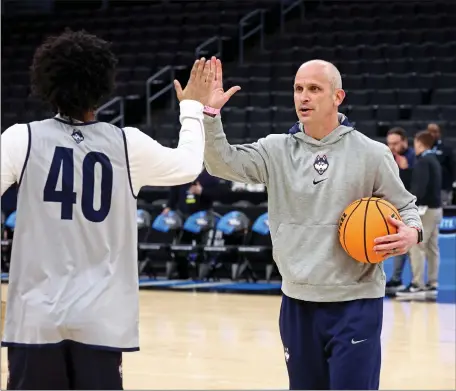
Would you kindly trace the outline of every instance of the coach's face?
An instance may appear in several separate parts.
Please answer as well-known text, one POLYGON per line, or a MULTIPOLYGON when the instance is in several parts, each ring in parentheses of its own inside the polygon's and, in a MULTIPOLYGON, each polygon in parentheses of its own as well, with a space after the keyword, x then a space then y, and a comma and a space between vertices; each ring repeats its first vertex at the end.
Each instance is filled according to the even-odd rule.
POLYGON ((298 71, 295 77, 294 90, 294 100, 296 112, 300 122, 304 124, 319 122, 333 115, 337 110, 344 97, 343 90, 335 88, 331 81, 331 76, 324 65, 316 64, 304 64, 298 71))

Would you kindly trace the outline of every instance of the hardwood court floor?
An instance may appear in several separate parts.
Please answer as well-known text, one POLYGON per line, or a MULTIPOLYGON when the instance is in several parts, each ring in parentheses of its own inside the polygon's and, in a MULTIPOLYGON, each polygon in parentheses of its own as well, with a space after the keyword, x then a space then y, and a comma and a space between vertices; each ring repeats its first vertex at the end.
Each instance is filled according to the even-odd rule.
MULTIPOLYGON (((225 294, 142 291, 140 292, 141 312, 141 352, 124 354, 124 389, 284 389, 288 387, 283 351, 278 330, 279 297, 225 294)), ((386 300, 383 333, 383 358, 381 384, 381 389, 456 389, 455 305, 428 303, 401 303, 386 300)), ((7 373, 6 349, 2 349, 1 376, 1 389, 5 387, 7 373)), ((2 285, 2 298, 5 298, 6 288, 2 285)))

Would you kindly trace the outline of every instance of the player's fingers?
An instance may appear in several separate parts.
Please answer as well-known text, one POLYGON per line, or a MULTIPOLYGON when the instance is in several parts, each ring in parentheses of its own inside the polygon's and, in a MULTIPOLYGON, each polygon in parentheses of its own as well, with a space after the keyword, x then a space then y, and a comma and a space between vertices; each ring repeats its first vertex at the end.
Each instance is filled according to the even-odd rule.
POLYGON ((190 73, 189 82, 189 83, 194 80, 195 80, 197 74, 197 70, 199 65, 199 60, 197 59, 194 63, 190 73))
POLYGON ((222 64, 220 60, 218 58, 216 61, 216 62, 217 81, 223 82, 223 77, 222 64))
POLYGON ((211 63, 210 60, 207 60, 205 63, 202 75, 202 80, 208 82, 208 83, 210 82, 209 75, 210 71, 210 67, 211 63))
POLYGON ((202 57, 199 62, 196 74, 196 78, 199 80, 201 78, 205 67, 206 61, 204 57, 202 57))
POLYGON ((225 92, 225 96, 228 100, 229 99, 238 91, 242 89, 241 88, 240 86, 233 86, 235 87, 231 87, 228 91, 225 92))
POLYGON ((215 57, 212 57, 210 60, 209 73, 207 81, 211 84, 214 80, 215 82, 216 65, 216 61, 215 57))
POLYGON ((401 239, 401 235, 399 234, 390 234, 392 235, 388 235, 381 237, 375 238, 374 243, 379 244, 383 243, 387 243, 397 241, 401 239))
POLYGON ((215 81, 217 80, 217 60, 215 56, 212 56, 211 61, 211 70, 212 80, 215 81))
POLYGON ((181 100, 183 93, 181 85, 178 80, 174 80, 174 86, 176 93, 177 96, 179 100, 181 100))

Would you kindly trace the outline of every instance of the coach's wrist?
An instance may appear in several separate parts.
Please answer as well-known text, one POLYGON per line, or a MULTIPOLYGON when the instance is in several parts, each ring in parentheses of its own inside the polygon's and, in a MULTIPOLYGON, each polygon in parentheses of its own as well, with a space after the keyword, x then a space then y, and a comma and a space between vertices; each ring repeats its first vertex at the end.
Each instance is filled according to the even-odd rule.
POLYGON ((421 228, 414 226, 409 227, 411 228, 415 231, 416 235, 416 239, 415 243, 418 244, 422 242, 423 240, 423 233, 421 228))

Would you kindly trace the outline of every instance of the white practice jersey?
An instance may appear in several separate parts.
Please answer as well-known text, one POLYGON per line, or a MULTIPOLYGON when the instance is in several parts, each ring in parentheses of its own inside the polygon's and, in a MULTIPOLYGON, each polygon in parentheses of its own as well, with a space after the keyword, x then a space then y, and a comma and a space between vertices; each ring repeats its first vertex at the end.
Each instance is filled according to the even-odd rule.
POLYGON ((138 324, 139 320, 137 246, 136 196, 143 185, 176 185, 194 180, 203 168, 204 132, 202 126, 202 105, 197 102, 187 101, 181 103, 181 117, 182 127, 179 147, 175 149, 165 148, 135 128, 121 129, 104 122, 83 123, 71 123, 58 116, 54 118, 22 125, 16 125, 16 146, 13 141, 13 126, 2 137, 2 194, 15 178, 19 185, 16 221, 11 260, 5 330, 2 346, 22 344, 47 344, 70 340, 99 347, 130 351, 139 350, 138 324), (26 142, 19 142, 20 137, 26 138, 26 142), (24 156, 16 159, 17 154, 24 156))

